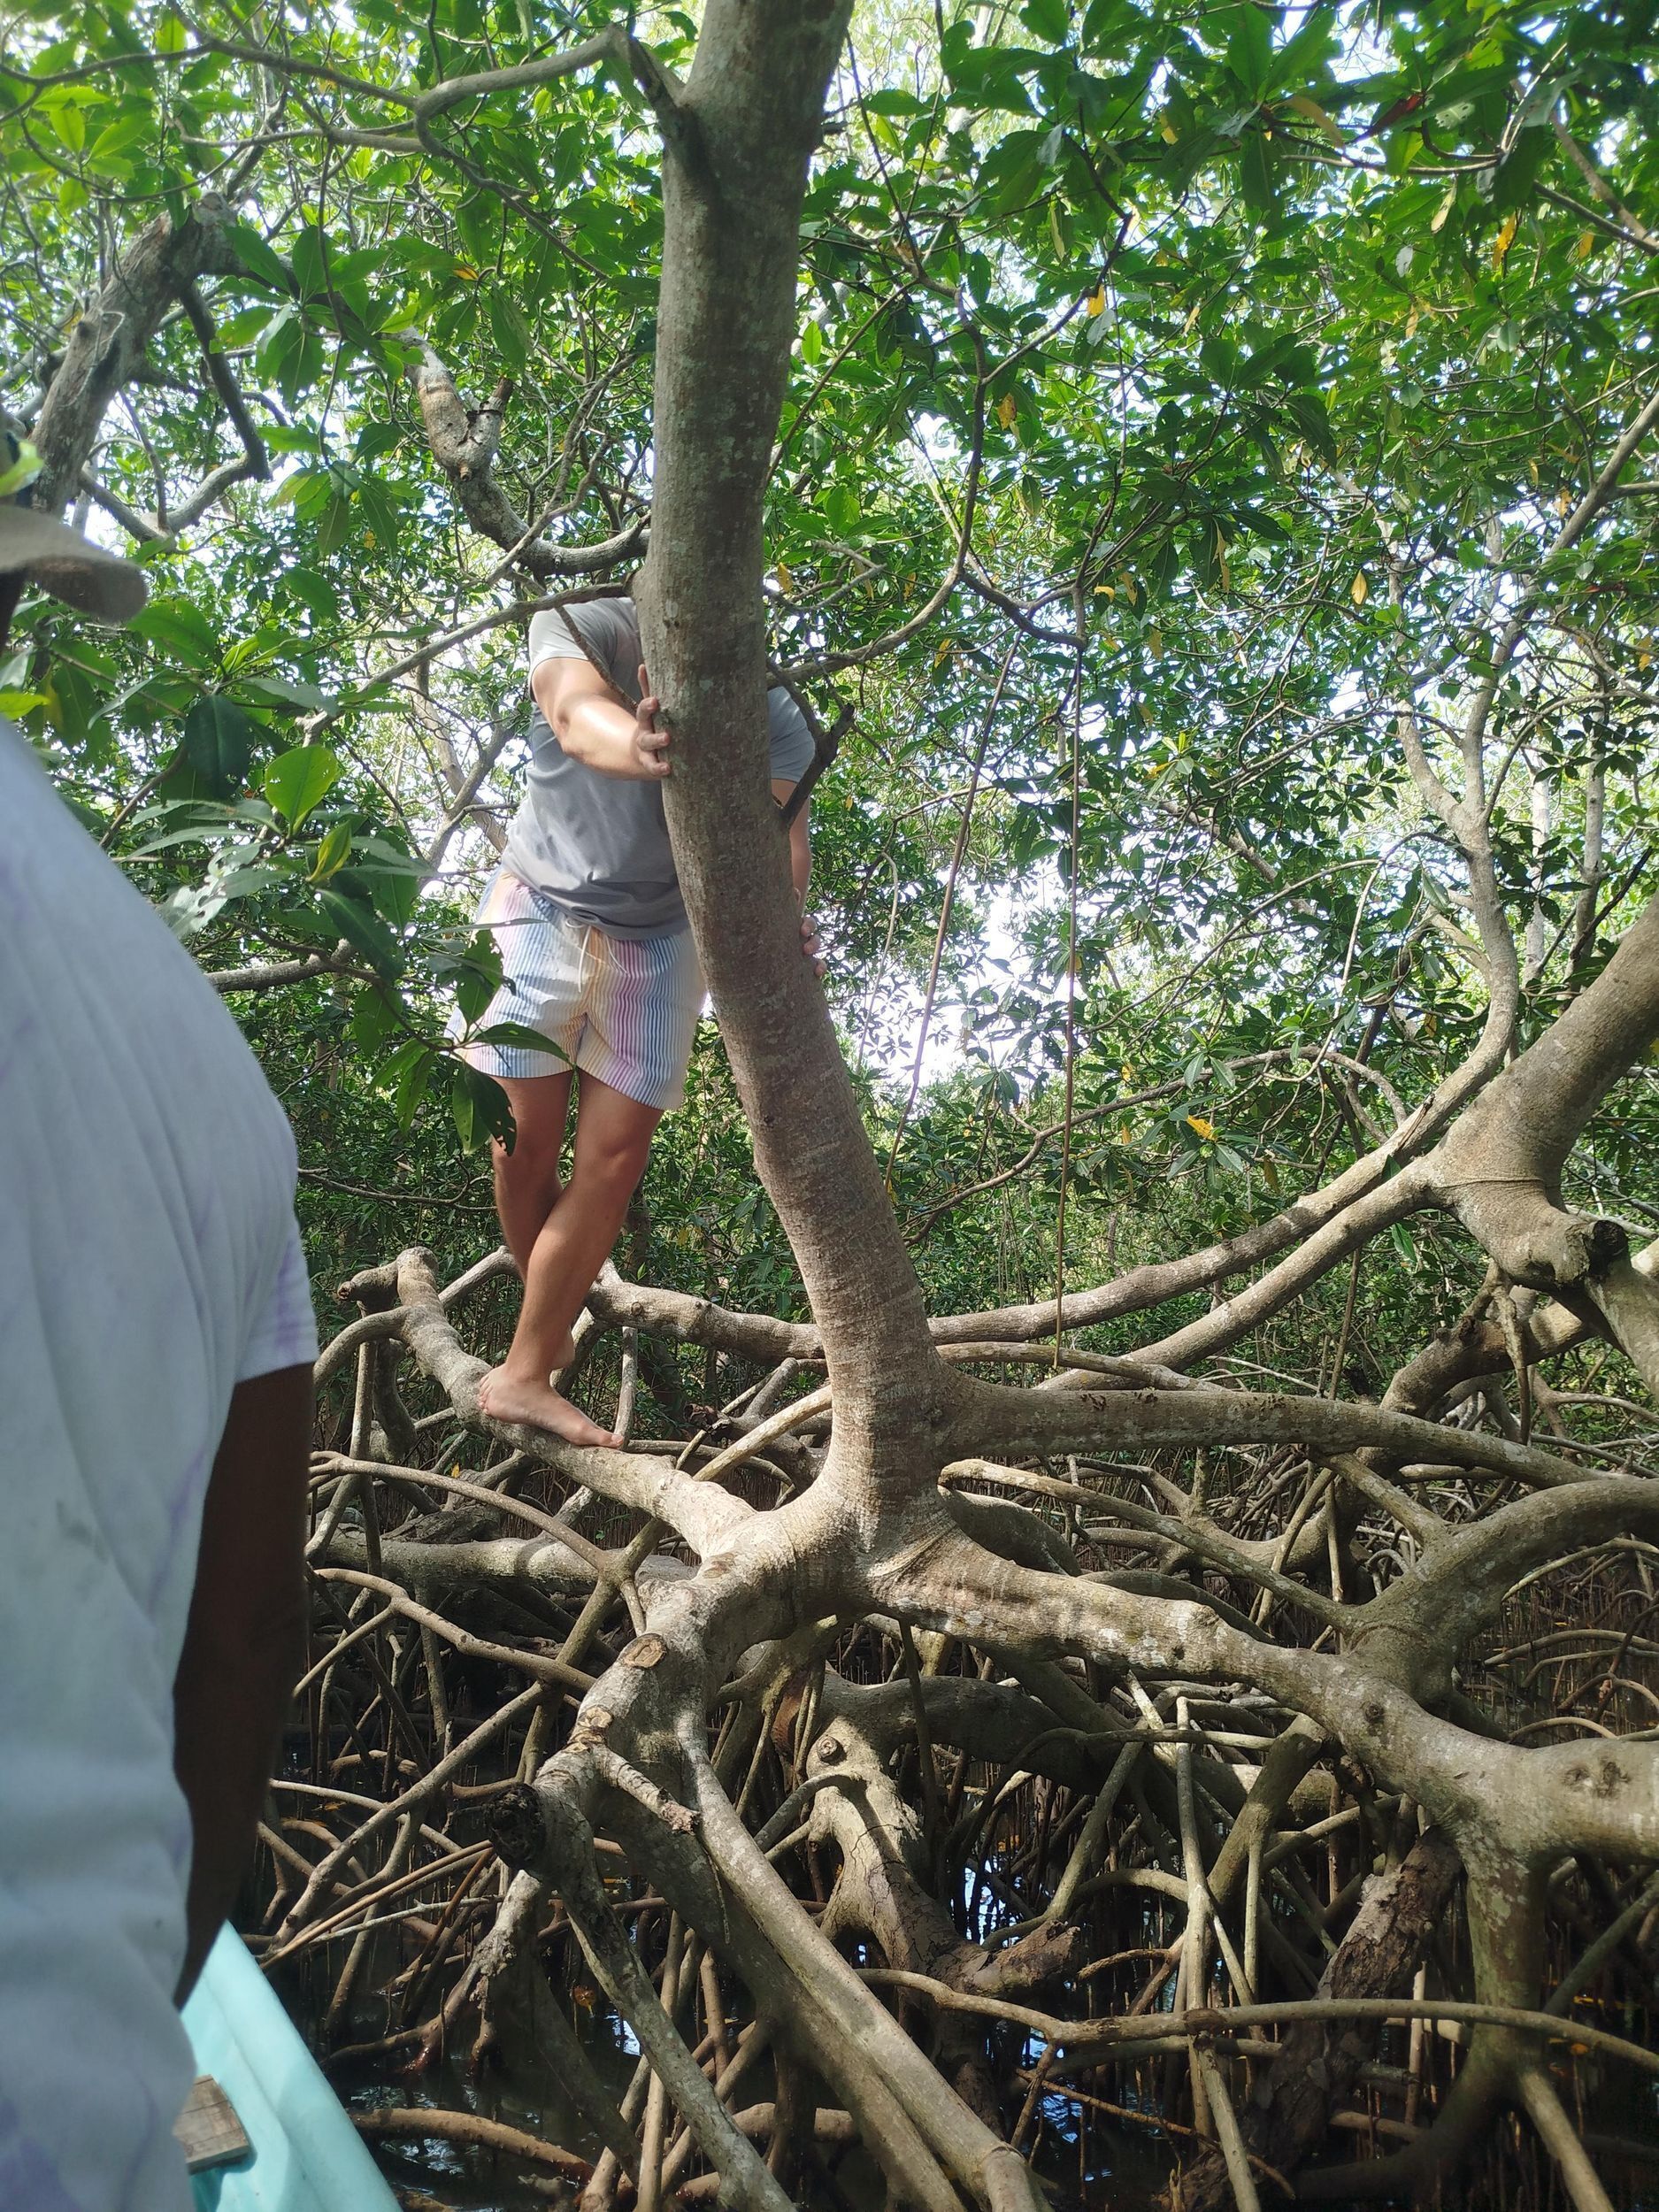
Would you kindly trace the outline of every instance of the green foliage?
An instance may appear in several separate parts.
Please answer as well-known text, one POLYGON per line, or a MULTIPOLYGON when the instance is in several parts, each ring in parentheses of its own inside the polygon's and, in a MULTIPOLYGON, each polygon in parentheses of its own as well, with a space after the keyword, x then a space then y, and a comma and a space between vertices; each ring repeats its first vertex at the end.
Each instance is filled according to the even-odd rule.
MULTIPOLYGON (((266 797, 294 829, 297 829, 334 787, 343 772, 339 757, 326 746, 306 745, 294 748, 273 758, 264 774, 264 787, 266 797)), ((323 852, 319 852, 316 873, 320 879, 340 864, 333 851, 327 856, 330 864, 325 867, 323 852)))
MULTIPOLYGON (((1654 834, 1653 498, 1618 497, 1570 548, 1550 549, 1651 384, 1652 251, 1624 214, 1659 224, 1652 7, 1544 9, 1509 0, 1301 10, 1174 0, 1032 0, 1022 8, 864 11, 808 188, 798 326, 769 511, 772 644, 825 712, 857 716, 813 811, 833 995, 884 1156, 936 1302, 968 1305, 1050 1289, 1067 1057, 1074 1095, 1069 1272, 1215 1233, 1337 1166, 1466 1050, 1484 1000, 1456 852, 1403 771, 1396 709, 1416 697, 1431 759, 1460 784, 1455 738, 1509 610, 1538 580, 1542 611, 1495 687, 1484 749, 1496 872, 1525 957, 1530 1034, 1595 970, 1631 911, 1654 834), (946 877, 961 842, 925 1052, 916 1043, 946 877)), ((443 1022, 479 1023, 495 985, 490 951, 468 922, 491 851, 456 795, 524 709, 518 618, 476 628, 533 588, 465 526, 428 444, 410 374, 430 347, 471 407, 511 378, 495 475, 516 510, 571 546, 610 537, 649 500, 649 395, 661 212, 649 116, 610 68, 470 96, 412 131, 408 100, 447 78, 544 57, 608 19, 603 11, 299 11, 263 67, 240 15, 32 4, 7 31, 0 91, 9 239, 5 404, 26 411, 119 244, 236 180, 223 267, 202 279, 219 360, 241 390, 270 459, 180 533, 167 521, 238 442, 189 319, 164 322, 145 375, 108 414, 92 466, 109 511, 150 516, 150 607, 127 634, 95 636, 43 601, 26 609, 0 689, 71 796, 211 968, 326 955, 345 971, 242 1009, 283 1083, 308 1161, 343 1183, 484 1202, 465 1158, 503 1124, 499 1094, 456 1062, 443 1022)), ((708 1046, 687 1109, 659 1141, 640 1264, 707 1294, 788 1309, 794 1278, 708 1046)), ((1445 1294, 1440 1243, 1416 1229, 1382 1303, 1445 1294)), ((379 1257, 385 1226, 313 1194, 319 1233, 379 1257)), ((635 26, 667 68, 689 65, 689 19, 658 9, 635 26)), ((523 749, 509 741, 466 797, 503 814, 523 749)), ((1596 1153, 1620 1187, 1647 1126, 1596 1153)))

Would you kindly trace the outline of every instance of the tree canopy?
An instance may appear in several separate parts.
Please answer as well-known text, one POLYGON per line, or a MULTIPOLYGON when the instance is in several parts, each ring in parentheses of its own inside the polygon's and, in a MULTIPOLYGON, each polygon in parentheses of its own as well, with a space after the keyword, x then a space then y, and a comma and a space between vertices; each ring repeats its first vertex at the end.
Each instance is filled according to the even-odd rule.
MULTIPOLYGON (((1297 2147, 1240 2133, 1243 2061, 1184 2043, 1189 2086, 1133 2041, 1133 1922, 1110 1901, 1131 1865, 1176 1884, 1179 2008, 1346 1990, 1326 1955, 1363 1924, 1372 1858, 1394 1886, 1385 1918, 1472 1878, 1442 2000, 1531 2013, 1607 1931, 1650 1932, 1651 1745, 1606 1754, 1621 1779, 1586 1827, 1565 1761, 1526 1785, 1537 1832, 1506 1834, 1493 1794, 1564 1746, 1648 1732, 1659 96, 1653 8, 1167 1, 641 10, 436 0, 426 12, 26 0, 0 43, 7 299, 0 404, 42 459, 35 501, 127 546, 152 597, 127 633, 93 633, 48 600, 27 603, 0 694, 94 833, 160 906, 236 1010, 295 1120, 319 1288, 350 1275, 367 1316, 326 1358, 318 1571, 402 1594, 431 1780, 457 1740, 434 1636, 483 1645, 533 1688, 603 1689, 638 1784, 580 1765, 587 1722, 473 1716, 506 1731, 472 1780, 523 1775, 549 1835, 504 1855, 583 1951, 651 2057, 595 2204, 682 2114, 701 2155, 757 2204, 765 2170, 718 2132, 657 2013, 690 2018, 701 1946, 769 2019, 785 2000, 811 2016, 780 2060, 770 2172, 809 2196, 812 2104, 842 2106, 895 2191, 918 2203, 1012 2197, 993 2144, 1029 2148, 1043 2081, 1152 2109, 1216 2144, 1226 2187, 1324 2142, 1325 2108, 1297 2147), (442 1026, 453 1000, 476 1023, 499 964, 472 918, 523 761, 529 612, 638 580, 653 678, 684 719, 669 819, 727 1046, 708 1024, 611 1276, 595 1290, 586 1386, 665 1441, 588 1471, 514 1438, 509 1490, 557 1513, 585 1571, 511 1594, 485 1553, 523 1528, 442 1486, 484 1452, 467 1365, 436 1286, 493 1248, 484 1148, 510 1129, 442 1026), (781 856, 769 849, 754 716, 767 664, 808 710, 820 753, 810 797, 834 1035, 795 994, 763 1006, 781 856), (842 1869, 828 1901, 803 1845, 790 1886, 826 1906, 716 1939, 700 1875, 652 1837, 642 1790, 695 1810, 719 1881, 754 1883, 812 1796, 810 1849, 842 1869), (642 1945, 658 1996, 612 1943, 565 1828, 566 1786, 676 1917, 642 1945), (803 1517, 790 1590, 686 1469, 748 1440, 803 1517), (923 2085, 811 1943, 927 1985, 923 2085), (1536 1686, 1544 1637, 1595 1606, 1624 1647, 1555 1694, 1536 1686), (1299 1788, 1353 1816, 1315 1894, 1280 1828, 1317 1819, 1299 1788), (863 1871, 848 1807, 864 1803, 913 1892, 863 1871), (432 1478, 421 1502, 486 1517, 463 1532, 424 1525, 380 1463, 432 1478), (633 1626, 671 1654, 629 1696, 607 1672, 633 1626), (710 1555, 738 1560, 768 1657, 707 1578, 710 1555), (1011 2104, 990 2086, 987 2036, 1033 2036, 1011 2104), (1127 1784, 1078 1746, 1164 1732, 1127 1784), (877 2038, 895 2090, 830 2047, 877 2038)), ((1525 2114, 1579 2207, 1608 2201, 1540 2048, 1488 2019, 1400 2180, 1476 2147, 1501 2099, 1525 2114)), ((534 1933, 517 1885, 457 1983, 415 1978, 447 2032, 534 1933)), ((315 1866, 285 1901, 284 1942, 340 1901, 315 1866)), ((468 1341, 500 1334, 500 1271, 480 1277, 468 1341)))

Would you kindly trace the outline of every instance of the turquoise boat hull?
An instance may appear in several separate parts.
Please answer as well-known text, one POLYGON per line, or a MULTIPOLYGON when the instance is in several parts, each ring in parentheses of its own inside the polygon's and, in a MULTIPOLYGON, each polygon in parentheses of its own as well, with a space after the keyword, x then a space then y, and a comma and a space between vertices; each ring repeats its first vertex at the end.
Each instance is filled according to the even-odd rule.
POLYGON ((227 1925, 220 1932, 182 2015, 200 2073, 212 2076, 227 2094, 253 2147, 239 2162, 194 2176, 196 2212, 398 2212, 396 2200, 283 2008, 242 1941, 227 1925))

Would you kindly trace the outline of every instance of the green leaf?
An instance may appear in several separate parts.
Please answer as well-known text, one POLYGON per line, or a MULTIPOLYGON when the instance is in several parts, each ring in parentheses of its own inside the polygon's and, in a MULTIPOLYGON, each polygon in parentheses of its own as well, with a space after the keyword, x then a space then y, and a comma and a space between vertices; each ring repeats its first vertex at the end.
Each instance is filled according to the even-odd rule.
POLYGON ((295 277, 303 296, 311 298, 327 294, 336 254, 320 227, 309 222, 301 228, 295 241, 292 256, 295 277))
POLYGON ((390 977, 401 972, 404 964, 402 946, 371 905, 326 887, 319 893, 319 904, 338 933, 366 957, 378 972, 390 977))
POLYGON ((226 236, 248 274, 284 296, 291 295, 295 286, 292 274, 259 232, 243 222, 228 226, 226 236))
POLYGON ((329 695, 316 686, 299 682, 277 674, 259 674, 243 679, 246 688, 295 706, 312 710, 328 709, 334 703, 329 695))
POLYGON ((439 962, 439 974, 447 974, 463 1018, 470 1023, 480 1018, 500 987, 502 978, 502 960, 491 932, 483 929, 474 933, 459 957, 439 962))
POLYGON ((1524 131, 1497 169, 1489 205, 1493 212, 1504 212, 1519 208, 1532 199, 1538 173, 1554 142, 1552 134, 1542 130, 1524 131))
POLYGON ((401 1128, 409 1128, 442 1056, 434 1048, 411 1038, 388 1056, 377 1071, 378 1081, 391 1093, 395 1116, 401 1128))
POLYGON ((1271 36, 1268 16, 1250 0, 1243 0, 1243 4, 1218 12, 1211 21, 1226 31, 1226 65, 1242 90, 1252 98, 1260 100, 1267 88, 1271 70, 1271 36))
POLYGON ((412 918, 422 886, 429 874, 425 864, 380 836, 359 834, 353 839, 352 889, 365 896, 396 928, 403 929, 412 918))
POLYGON ((1020 21, 1037 37, 1053 45, 1062 45, 1067 35, 1071 12, 1066 0, 1028 0, 1021 11, 1020 21))
POLYGON ((492 1024, 468 1041, 484 1043, 506 1050, 526 1050, 551 1056, 568 1062, 568 1057, 547 1035, 526 1024, 512 1021, 503 1021, 492 1024))
POLYGON ((283 574, 280 580, 280 588, 303 605, 317 623, 329 623, 338 618, 341 611, 338 592, 330 580, 309 566, 296 565, 283 574))
POLYGON ((1255 130, 1246 138, 1241 153, 1240 169, 1241 189, 1246 204, 1260 213, 1273 214, 1277 207, 1272 157, 1265 131, 1255 130))
POLYGON ((295 830, 338 783, 344 769, 337 755, 328 747, 313 744, 294 748, 277 756, 266 767, 263 786, 266 797, 295 830))
POLYGON ((356 449, 358 458, 365 461, 378 458, 402 444, 407 434, 403 426, 398 423, 370 422, 358 432, 356 442, 356 449))
POLYGON ((209 695, 197 700, 185 717, 182 733, 183 749, 190 764, 205 787, 216 795, 227 798, 242 787, 251 757, 257 732, 243 709, 221 695, 209 695))
POLYGON ((1301 434, 1313 450, 1329 463, 1337 458, 1336 444, 1323 396, 1316 392, 1300 392, 1288 395, 1285 405, 1301 434))
POLYGON ((127 626, 133 633, 166 649, 174 658, 193 668, 218 668, 220 657, 220 639, 191 602, 179 598, 154 598, 127 626))
POLYGON ((74 100, 59 98, 52 102, 47 111, 57 136, 67 150, 79 155, 86 146, 86 119, 82 107, 74 100))
POLYGON ((155 127, 153 116, 147 111, 121 116, 106 126, 94 141, 87 155, 88 167, 123 175, 130 173, 132 165, 119 157, 139 145, 153 141, 155 127))
POLYGON ((535 339, 519 307, 510 292, 493 288, 487 301, 487 313, 499 354, 514 372, 520 372, 535 349, 535 339))
POLYGON ((498 1138, 511 1153, 516 1136, 516 1127, 506 1094, 498 1083, 465 1062, 454 1063, 450 1091, 451 1111, 463 1147, 469 1151, 493 1137, 498 1138))
POLYGON ((334 554, 345 541, 351 525, 351 509, 349 496, 334 495, 329 499, 316 533, 319 551, 326 556, 334 554))
POLYGON ((352 1041, 365 1053, 373 1053, 409 1025, 409 1011, 398 994, 380 983, 364 984, 354 999, 350 1026, 352 1041))

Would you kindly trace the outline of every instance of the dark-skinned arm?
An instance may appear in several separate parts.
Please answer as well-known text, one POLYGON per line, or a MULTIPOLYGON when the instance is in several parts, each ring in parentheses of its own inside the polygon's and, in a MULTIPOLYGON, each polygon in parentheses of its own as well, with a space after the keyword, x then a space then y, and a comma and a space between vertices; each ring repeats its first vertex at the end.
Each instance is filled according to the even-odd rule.
POLYGON ((235 1898, 251 1854, 257 1822, 276 1755, 281 1720, 301 1664, 303 1643, 303 1540, 313 1394, 311 1367, 294 1366, 247 1380, 236 1386, 207 1489, 194 1590, 174 1691, 174 1770, 191 1812, 193 1847, 187 1904, 188 1944, 176 1999, 185 2000, 235 1898))

